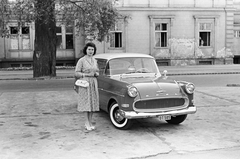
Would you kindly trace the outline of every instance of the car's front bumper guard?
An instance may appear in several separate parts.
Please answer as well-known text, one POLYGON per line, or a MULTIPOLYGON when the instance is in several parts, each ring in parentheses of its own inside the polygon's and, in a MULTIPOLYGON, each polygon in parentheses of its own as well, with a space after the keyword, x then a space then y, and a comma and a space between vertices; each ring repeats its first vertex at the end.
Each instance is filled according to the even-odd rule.
POLYGON ((129 111, 125 111, 121 110, 121 115, 125 118, 130 119, 143 118, 156 117, 166 115, 176 116, 180 115, 189 114, 194 114, 197 110, 198 109, 194 106, 192 106, 184 109, 169 111, 159 112, 147 113, 141 112, 129 111))

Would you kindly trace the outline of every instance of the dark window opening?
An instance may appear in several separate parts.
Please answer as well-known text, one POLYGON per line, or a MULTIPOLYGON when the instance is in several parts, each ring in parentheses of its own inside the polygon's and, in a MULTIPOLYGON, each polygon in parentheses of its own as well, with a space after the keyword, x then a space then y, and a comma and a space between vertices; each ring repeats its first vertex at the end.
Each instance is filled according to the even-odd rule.
POLYGON ((66 35, 66 49, 73 49, 73 36, 71 33, 70 35, 66 35))
POLYGON ((56 66, 64 66, 64 63, 56 63, 56 66))
POLYGON ((56 27, 56 33, 61 33, 62 31, 61 32, 61 27, 56 27))
POLYGON ((200 32, 199 35, 199 46, 210 46, 210 39, 211 33, 209 32, 200 32))
POLYGON ((156 62, 158 66, 170 66, 171 64, 170 60, 168 59, 156 59, 156 62))
POLYGON ((22 27, 22 34, 29 34, 29 27, 22 27))
POLYGON ((166 31, 167 29, 167 24, 166 23, 162 23, 162 28, 161 29, 162 31, 166 31))
POLYGON ((22 67, 32 67, 32 65, 30 64, 22 64, 22 67))
POLYGON ((122 47, 122 32, 114 32, 110 34, 110 47, 118 48, 122 47))
POLYGON ((120 33, 116 32, 115 35, 115 47, 122 47, 122 33, 120 33))
POLYGON ((9 66, 14 67, 20 67, 20 64, 12 64, 9 66))
POLYGON ((199 65, 212 65, 212 61, 210 60, 207 60, 203 61, 199 61, 199 65))
POLYGON ((165 32, 161 33, 161 47, 167 47, 167 34, 168 33, 165 32))
POLYGON ((10 27, 10 34, 18 34, 18 28, 16 27, 10 27))

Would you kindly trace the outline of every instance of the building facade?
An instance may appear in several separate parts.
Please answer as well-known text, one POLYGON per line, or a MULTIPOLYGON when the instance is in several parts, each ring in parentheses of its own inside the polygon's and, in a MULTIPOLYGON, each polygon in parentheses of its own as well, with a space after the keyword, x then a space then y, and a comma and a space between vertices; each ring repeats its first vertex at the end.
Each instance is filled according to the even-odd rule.
MULTIPOLYGON (((98 48, 97 53, 106 53, 133 52, 153 55, 159 65, 174 65, 225 64, 240 63, 240 47, 239 43, 240 31, 240 13, 239 0, 148 0, 118 0, 115 6, 123 16, 111 31, 110 35, 105 42, 95 42, 98 48)), ((0 38, 0 67, 12 67, 31 66, 34 46, 34 25, 30 24, 26 27, 22 27, 18 33, 16 31, 16 23, 13 22, 8 25, 10 32, 10 38, 0 38)), ((57 54, 57 65, 75 65, 76 61, 82 56, 82 49, 86 40, 75 32, 74 27, 70 28, 57 23, 57 35, 58 39, 57 54)))
POLYGON ((240 42, 240 1, 238 0, 239 1, 235 1, 234 5, 236 9, 234 13, 234 29, 233 50, 232 50, 234 55, 233 62, 233 63, 238 64, 240 64, 240 44, 239 46, 240 42))

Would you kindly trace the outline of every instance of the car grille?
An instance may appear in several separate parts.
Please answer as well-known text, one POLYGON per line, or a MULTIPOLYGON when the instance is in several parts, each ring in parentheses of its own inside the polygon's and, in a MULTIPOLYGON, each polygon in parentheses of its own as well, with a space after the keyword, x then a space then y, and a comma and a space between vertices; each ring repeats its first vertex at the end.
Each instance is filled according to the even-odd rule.
POLYGON ((176 107, 186 107, 186 102, 184 98, 168 98, 164 99, 156 99, 141 101, 137 101, 134 106, 135 109, 141 110, 145 109, 144 110, 158 109, 161 110, 172 109, 176 107))

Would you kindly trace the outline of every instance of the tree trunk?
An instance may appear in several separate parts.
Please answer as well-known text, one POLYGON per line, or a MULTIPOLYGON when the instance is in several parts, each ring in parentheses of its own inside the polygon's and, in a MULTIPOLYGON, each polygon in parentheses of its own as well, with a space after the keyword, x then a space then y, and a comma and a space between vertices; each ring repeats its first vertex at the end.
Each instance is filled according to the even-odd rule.
POLYGON ((54 0, 50 0, 44 1, 40 0, 36 0, 36 4, 35 5, 38 18, 35 22, 35 40, 34 44, 33 65, 33 77, 39 77, 46 76, 55 77, 56 75, 56 40, 57 39, 56 34, 56 23, 54 9, 55 9, 55 5, 54 0))

